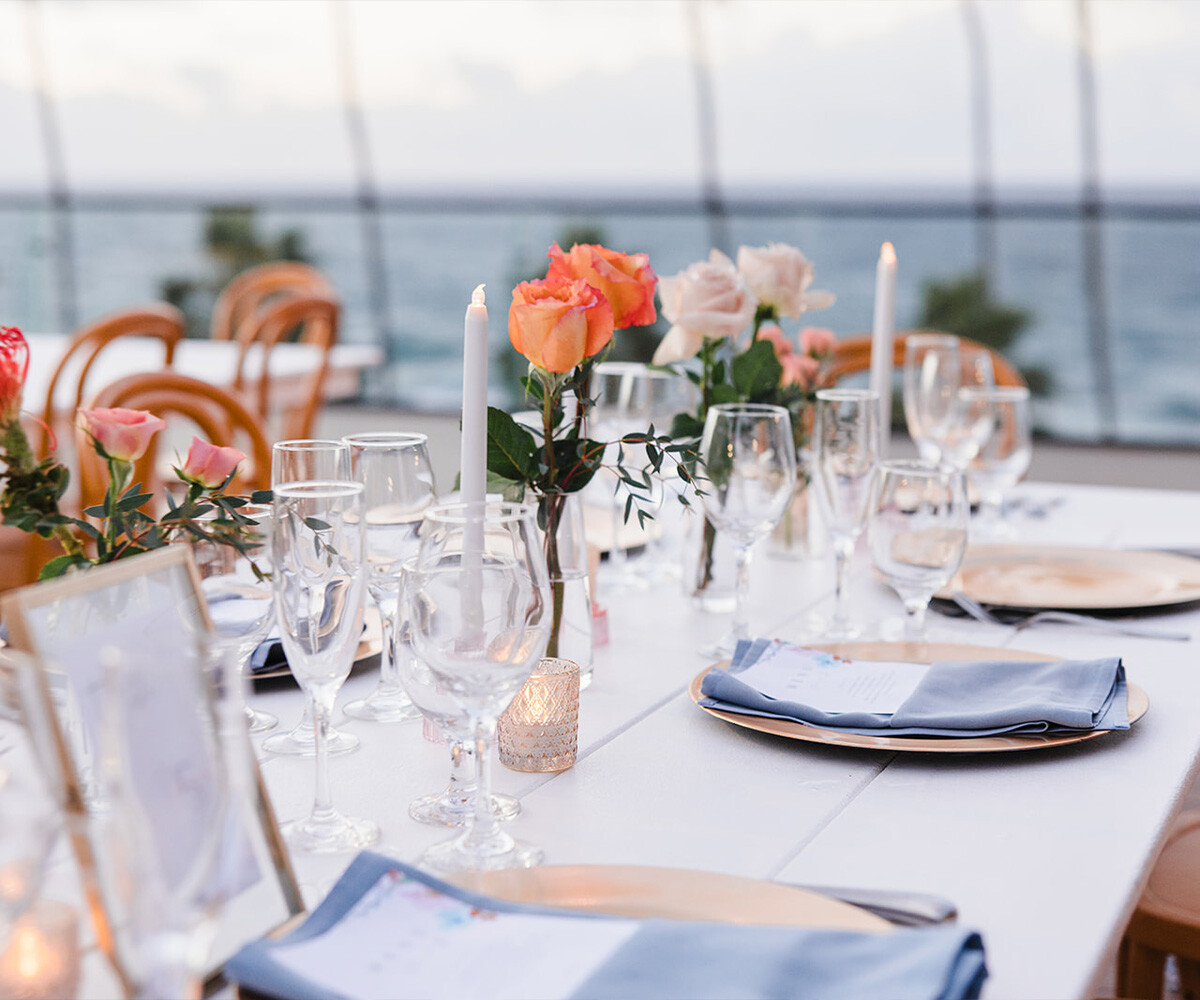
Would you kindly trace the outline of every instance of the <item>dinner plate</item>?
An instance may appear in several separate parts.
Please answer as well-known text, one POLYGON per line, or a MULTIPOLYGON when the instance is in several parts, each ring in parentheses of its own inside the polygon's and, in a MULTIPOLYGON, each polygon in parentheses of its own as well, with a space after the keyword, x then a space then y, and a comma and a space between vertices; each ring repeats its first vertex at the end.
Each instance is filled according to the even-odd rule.
POLYGON ((511 902, 563 908, 637 919, 657 918, 879 932, 890 931, 891 925, 882 918, 857 907, 797 887, 717 873, 669 868, 615 865, 577 865, 462 873, 449 879, 456 885, 486 895, 511 902))
POLYGON ((1200 559, 1165 552, 1058 546, 1006 545, 970 545, 955 579, 935 596, 949 599, 957 591, 987 606, 1028 609, 1103 610, 1131 610, 1200 601, 1200 559))
MULTIPOLYGON (((377 610, 373 607, 363 610, 363 633, 355 652, 352 670, 357 670, 364 661, 380 654, 382 646, 382 631, 380 618, 377 610)), ((248 675, 250 680, 267 680, 292 676, 290 669, 286 664, 264 671, 259 671, 248 675)))
MULTIPOLYGON (((738 714, 699 705, 702 679, 712 668, 728 666, 728 660, 707 668, 694 678, 689 686, 689 694, 701 709, 710 715, 744 728, 793 739, 831 745, 879 750, 943 753, 974 753, 1037 750, 1077 743, 1103 736, 1112 731, 1099 730, 1076 733, 1033 735, 1006 735, 983 737, 923 737, 852 734, 805 725, 797 721, 738 714)), ((967 645, 888 642, 848 642, 813 646, 850 659, 913 662, 969 660, 1009 660, 1052 661, 1059 657, 1024 651, 967 645)), ((1150 705, 1146 693, 1135 684, 1127 682, 1127 709, 1131 724, 1144 715, 1150 705)))

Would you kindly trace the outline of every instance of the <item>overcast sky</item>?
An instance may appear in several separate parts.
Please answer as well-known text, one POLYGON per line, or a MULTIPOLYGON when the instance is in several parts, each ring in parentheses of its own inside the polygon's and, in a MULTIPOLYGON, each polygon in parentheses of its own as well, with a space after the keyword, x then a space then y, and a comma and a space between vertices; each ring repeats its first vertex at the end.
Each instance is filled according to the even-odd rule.
MULTIPOLYGON (((960 0, 599 0, 578 2, 329 0, 0 0, 0 191, 44 190, 47 172, 37 126, 30 21, 40 16, 47 71, 61 127, 68 180, 74 191, 352 191, 354 174, 338 76, 336 19, 348 14, 355 81, 363 101, 378 180, 387 193, 429 188, 538 188, 594 194, 656 186, 693 194, 699 183, 696 95, 688 30, 689 2, 697 5, 712 59, 721 177, 732 190, 767 185, 802 191, 832 184, 967 189, 970 182, 969 65, 960 0)), ((1200 4, 1191 0, 1091 0, 1097 62, 1102 178, 1110 186, 1197 187, 1200 176, 1200 4)), ((1075 0, 981 0, 992 89, 994 165, 1001 187, 1077 187, 1081 176, 1075 0)))

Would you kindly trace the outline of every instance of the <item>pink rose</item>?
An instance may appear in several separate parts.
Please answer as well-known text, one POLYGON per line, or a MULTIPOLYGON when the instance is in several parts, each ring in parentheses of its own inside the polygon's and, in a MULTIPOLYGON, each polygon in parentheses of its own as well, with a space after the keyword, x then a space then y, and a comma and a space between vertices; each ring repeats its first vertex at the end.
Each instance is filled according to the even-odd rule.
POLYGON ((777 358, 781 361, 794 353, 794 346, 777 324, 765 323, 760 326, 757 336, 759 340, 766 340, 772 343, 777 358))
POLYGON ((783 369, 781 381, 782 386, 796 386, 803 389, 809 388, 816 382, 820 369, 820 361, 810 356, 802 354, 790 354, 779 359, 783 369))
POLYGON ((29 355, 28 346, 20 330, 14 327, 0 327, 0 428, 7 427, 17 419, 20 410, 22 393, 28 367, 29 355))
POLYGON ((548 252, 551 262, 547 278, 582 279, 595 288, 607 299, 612 308, 615 329, 646 325, 655 322, 654 292, 657 279, 646 254, 626 254, 591 244, 575 244, 567 254, 555 242, 548 252))
POLYGON ((693 357, 699 350, 704 340, 734 337, 750 323, 758 302, 729 258, 714 248, 708 261, 695 263, 673 277, 660 279, 659 286, 663 314, 673 325, 658 346, 653 357, 653 364, 664 364, 693 357))
POLYGON ((821 358, 831 353, 836 345, 836 338, 832 331, 826 328, 806 327, 800 331, 800 347, 801 353, 817 358, 821 358))
POLYGON ((181 479, 210 489, 214 489, 223 485, 247 457, 243 452, 235 448, 226 446, 222 447, 216 446, 197 437, 193 438, 182 468, 176 470, 181 479))
POLYGON ((807 310, 827 308, 835 302, 832 293, 808 289, 815 277, 814 267, 801 251, 787 244, 773 243, 765 247, 742 246, 738 253, 738 269, 761 305, 772 307, 779 316, 794 317, 807 310))
POLYGON ((166 423, 148 412, 119 408, 98 408, 91 410, 79 410, 78 415, 82 427, 92 438, 98 449, 104 456, 123 461, 134 461, 144 454, 154 434, 166 427, 166 423))
POLYGON ((560 373, 570 371, 585 359, 596 354, 611 340, 614 328, 612 307, 604 296, 582 279, 570 280, 558 276, 524 283, 514 287, 509 315, 509 337, 514 347, 534 365, 547 371, 560 373))

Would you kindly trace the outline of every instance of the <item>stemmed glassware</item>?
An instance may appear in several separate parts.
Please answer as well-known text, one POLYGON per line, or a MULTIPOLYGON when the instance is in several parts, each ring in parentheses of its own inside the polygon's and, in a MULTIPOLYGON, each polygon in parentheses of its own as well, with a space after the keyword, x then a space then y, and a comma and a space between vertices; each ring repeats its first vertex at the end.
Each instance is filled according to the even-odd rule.
POLYGON ((945 462, 961 469, 966 467, 982 445, 983 424, 968 420, 960 390, 968 388, 991 388, 994 384, 994 373, 990 353, 984 348, 962 343, 958 337, 935 334, 916 334, 907 338, 904 377, 904 406, 907 426, 922 458, 934 462, 945 462))
POLYGON ((731 632, 721 640, 715 651, 719 655, 731 655, 738 640, 750 638, 748 615, 749 563, 753 544, 768 535, 779 521, 792 498, 797 474, 793 432, 789 411, 779 406, 746 403, 716 405, 709 409, 698 454, 703 506, 708 519, 734 542, 737 561, 736 601, 731 632))
POLYGON ((968 467, 968 478, 979 493, 980 507, 977 525, 979 536, 984 539, 1002 539, 1012 532, 1004 520, 1004 503, 1006 494, 1028 470, 1032 457, 1032 436, 1029 389, 1022 386, 996 386, 988 388, 973 387, 960 389, 960 396, 969 422, 983 424, 980 436, 982 443, 968 467))
MULTIPOLYGON (((351 481, 349 446, 344 441, 323 439, 290 439, 273 444, 271 479, 273 487, 279 483, 306 481, 351 481)), ((312 756, 315 752, 315 738, 309 709, 307 704, 302 718, 290 731, 267 737, 261 746, 269 752, 287 755, 312 756)), ((329 754, 341 754, 356 750, 360 744, 359 738, 352 734, 342 732, 331 726, 327 745, 329 754)))
POLYGON ((442 872, 530 866, 541 860, 542 850, 517 842, 500 827, 491 805, 490 769, 497 719, 516 695, 544 651, 550 627, 548 576, 532 507, 507 503, 437 505, 427 510, 418 554, 406 569, 404 599, 416 652, 467 718, 475 740, 478 775, 471 814, 461 835, 426 852, 421 864, 442 872))
POLYGON ((336 480, 284 483, 273 487, 273 580, 278 623, 291 670, 307 696, 314 724, 317 790, 309 817, 287 824, 284 834, 294 849, 312 852, 346 851, 366 847, 378 840, 380 828, 369 820, 346 817, 333 809, 328 774, 327 738, 335 696, 350 671, 359 637, 365 582, 364 486, 360 483, 336 480))
POLYGON ((966 548, 969 510, 966 498, 964 473, 952 467, 917 461, 888 461, 877 464, 870 499, 868 538, 874 566, 900 597, 905 607, 905 638, 910 641, 924 642, 926 610, 933 594, 948 583, 957 571, 966 548))
POLYGON ((861 629, 850 621, 846 607, 846 588, 849 568, 856 542, 864 527, 868 506, 872 470, 880 454, 879 395, 873 391, 857 389, 822 389, 816 393, 813 441, 814 464, 813 484, 834 551, 836 563, 836 586, 834 616, 823 634, 828 638, 838 640, 856 638, 861 629))
POLYGON ((404 560, 415 553, 423 512, 437 495, 425 434, 379 432, 354 434, 343 438, 350 450, 352 476, 364 485, 367 558, 367 588, 379 611, 382 631, 379 683, 374 691, 364 699, 351 702, 342 709, 350 717, 372 721, 397 722, 417 718, 421 715, 398 678, 395 658, 408 654, 396 641, 398 604, 404 560))

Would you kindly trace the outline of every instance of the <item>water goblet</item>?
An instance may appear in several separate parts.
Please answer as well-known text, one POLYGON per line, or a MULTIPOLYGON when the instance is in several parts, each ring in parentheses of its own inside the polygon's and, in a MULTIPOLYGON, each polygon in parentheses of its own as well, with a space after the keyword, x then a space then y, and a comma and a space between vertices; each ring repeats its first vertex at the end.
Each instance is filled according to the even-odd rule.
MULTIPOLYGON (((340 440, 322 439, 290 439, 274 443, 272 450, 271 485, 287 482, 331 480, 351 480, 349 445, 340 440)), ((313 732, 313 724, 307 704, 302 717, 290 731, 267 737, 262 744, 264 750, 282 755, 311 756, 315 754, 315 738, 313 732)), ((328 749, 329 754, 341 754, 356 750, 360 744, 358 736, 340 731, 330 726, 328 749)))
POLYGON ((273 487, 272 567, 277 619, 291 670, 307 696, 314 724, 316 771, 314 805, 308 818, 287 824, 284 834, 294 849, 309 852, 334 852, 364 848, 379 839, 379 826, 368 820, 346 817, 333 809, 328 774, 327 737, 335 696, 350 671, 360 632, 365 580, 364 486, 359 482, 333 481, 283 483, 273 487))
POLYGON ((709 409, 698 454, 701 471, 702 502, 707 518, 734 542, 737 562, 736 600, 731 632, 720 641, 714 652, 718 655, 730 656, 739 640, 750 638, 748 615, 749 569, 753 544, 771 533, 792 499, 797 474, 793 431, 789 412, 780 406, 748 404, 720 404, 709 409))
POLYGON ((468 720, 476 746, 477 778, 472 811, 460 836, 431 848, 422 858, 423 866, 443 872, 531 866, 541 860, 542 850, 518 842, 501 829, 492 808, 490 770, 497 720, 525 682, 545 648, 550 626, 548 575, 532 508, 511 503, 435 505, 426 512, 419 552, 407 570, 404 597, 415 650, 468 720))
POLYGON ((856 542, 864 527, 868 506, 871 474, 880 452, 879 394, 869 390, 853 389, 824 389, 817 392, 815 408, 813 445, 814 455, 813 484, 834 552, 836 564, 835 608, 832 620, 824 631, 825 637, 837 640, 856 638, 862 630, 850 621, 846 607, 846 590, 849 568, 856 542))
POLYGON ((950 581, 959 567, 966 547, 968 515, 964 473, 948 465, 934 465, 921 461, 888 461, 877 464, 871 494, 868 528, 868 538, 874 566, 899 596, 905 607, 905 639, 916 642, 925 642, 925 616, 932 595, 950 581))
POLYGON ((983 424, 986 432, 981 435, 982 443, 967 468, 968 478, 977 490, 980 501, 979 516, 973 528, 983 540, 999 540, 1012 536, 1012 529, 1004 520, 1005 495, 1028 470, 1032 457, 1032 439, 1029 389, 1022 386, 996 386, 988 388, 973 387, 960 389, 960 396, 967 414, 967 420, 983 424))
POLYGON ((367 590, 379 609, 382 631, 379 683, 374 691, 364 699, 351 702, 342 709, 347 716, 371 721, 398 722, 417 718, 421 715, 397 676, 396 658, 407 654, 396 642, 398 602, 404 558, 414 554, 423 512, 435 498, 434 478, 427 447, 427 436, 422 434, 380 432, 349 435, 342 439, 349 445, 353 478, 364 484, 367 557, 367 590))

